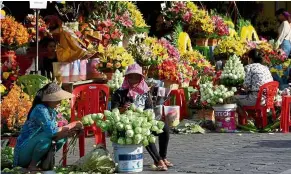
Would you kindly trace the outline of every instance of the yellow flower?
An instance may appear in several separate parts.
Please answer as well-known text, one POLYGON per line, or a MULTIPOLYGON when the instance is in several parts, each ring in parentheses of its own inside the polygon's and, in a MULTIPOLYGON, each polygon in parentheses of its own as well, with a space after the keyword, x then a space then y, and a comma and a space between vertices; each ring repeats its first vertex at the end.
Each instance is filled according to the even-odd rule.
POLYGON ((0 93, 4 93, 6 89, 6 87, 2 84, 0 84, 0 93))
POLYGON ((105 49, 104 51, 104 48, 102 44, 99 44, 98 49, 99 54, 100 53, 104 53, 105 49))
POLYGON ((5 80, 8 79, 8 78, 10 74, 10 72, 4 72, 3 75, 3 77, 5 80))

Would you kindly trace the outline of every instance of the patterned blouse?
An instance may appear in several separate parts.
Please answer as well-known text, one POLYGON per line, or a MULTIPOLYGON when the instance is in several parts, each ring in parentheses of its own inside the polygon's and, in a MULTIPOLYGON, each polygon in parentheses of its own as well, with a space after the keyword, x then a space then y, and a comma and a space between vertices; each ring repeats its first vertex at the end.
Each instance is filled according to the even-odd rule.
POLYGON ((29 118, 24 124, 22 128, 19 136, 17 139, 17 143, 14 150, 14 166, 18 166, 18 163, 19 151, 26 146, 29 140, 36 136, 40 133, 44 132, 47 133, 47 137, 49 138, 53 138, 58 131, 57 122, 56 120, 57 112, 54 110, 41 104, 39 104, 35 106, 35 107, 32 111, 29 118))
POLYGON ((245 68, 246 72, 245 82, 244 80, 244 86, 248 88, 251 92, 258 92, 260 87, 261 86, 266 83, 273 81, 273 78, 270 71, 269 72, 269 68, 259 63, 254 63, 249 65, 248 64, 245 68))

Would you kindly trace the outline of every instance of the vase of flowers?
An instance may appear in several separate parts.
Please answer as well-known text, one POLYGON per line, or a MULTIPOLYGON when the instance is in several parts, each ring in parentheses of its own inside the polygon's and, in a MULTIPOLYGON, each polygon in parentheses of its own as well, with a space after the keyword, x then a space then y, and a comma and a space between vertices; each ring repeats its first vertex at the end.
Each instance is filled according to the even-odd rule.
POLYGON ((99 59, 99 63, 97 67, 99 71, 106 73, 112 73, 117 69, 121 71, 125 69, 125 67, 126 67, 134 63, 134 60, 131 54, 127 52, 127 50, 123 47, 113 45, 109 45, 106 47, 101 46, 103 45, 99 45, 98 50, 99 59))

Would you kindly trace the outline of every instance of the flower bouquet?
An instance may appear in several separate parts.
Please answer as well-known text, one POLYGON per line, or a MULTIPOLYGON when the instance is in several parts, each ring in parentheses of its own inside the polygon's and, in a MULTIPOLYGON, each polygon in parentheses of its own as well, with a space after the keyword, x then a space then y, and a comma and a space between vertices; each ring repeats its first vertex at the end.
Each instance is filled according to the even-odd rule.
POLYGON ((230 56, 234 54, 238 56, 242 56, 246 51, 245 42, 242 41, 231 37, 229 37, 224 39, 215 47, 214 52, 214 56, 219 57, 219 56, 223 56, 224 60, 226 57, 226 59, 230 56))
POLYGON ((107 83, 108 87, 109 85, 110 91, 112 94, 113 92, 121 87, 124 80, 124 73, 121 72, 117 69, 113 75, 112 78, 112 80, 109 80, 107 83))
POLYGON ((235 55, 232 55, 227 61, 224 67, 220 79, 221 77, 221 83, 225 85, 226 86, 236 86, 240 85, 244 82, 245 74, 244 68, 242 63, 241 62, 239 57, 235 55))
POLYGON ((159 77, 160 80, 164 80, 165 82, 165 86, 168 87, 173 84, 178 83, 180 83, 178 65, 178 61, 174 59, 167 59, 162 62, 162 63, 158 65, 159 77))
MULTIPOLYGON (((133 34, 146 32, 148 31, 148 27, 146 24, 141 12, 137 9, 137 7, 134 3, 130 2, 115 2, 111 1, 103 2, 99 1, 101 2, 92 2, 93 9, 92 9, 88 11, 92 11, 88 17, 88 18, 90 22, 88 23, 93 23, 93 29, 94 27, 94 23, 98 23, 102 21, 111 21, 114 25, 115 30, 112 30, 113 33, 115 31, 123 34, 123 39, 126 39, 133 35, 133 34)), ((102 37, 105 37, 104 33, 102 37)), ((107 37, 106 39, 108 39, 108 34, 107 37)))
POLYGON ((22 46, 28 43, 29 39, 29 35, 26 28, 20 23, 16 21, 15 20, 12 16, 5 16, 5 18, 1 19, 1 47, 7 48, 9 50, 13 50, 22 46))
POLYGON ((153 110, 147 110, 143 111, 143 109, 137 108, 133 103, 129 109, 123 114, 120 113, 118 109, 113 109, 112 112, 108 111, 104 111, 104 116, 102 113, 87 115, 82 118, 82 123, 86 126, 93 125, 95 120, 97 126, 100 127, 103 132, 108 132, 110 136, 110 140, 115 143, 122 145, 140 145, 147 146, 151 143, 155 143, 156 139, 152 132, 159 134, 163 132, 164 122, 155 120, 155 115, 153 110))
MULTIPOLYGON (((25 19, 25 27, 27 28, 29 36, 29 41, 31 42, 35 42, 36 40, 36 29, 35 31, 36 20, 35 15, 29 14, 28 14, 25 19)), ((42 17, 40 17, 38 22, 39 30, 39 40, 40 40, 45 37, 50 36, 50 34, 46 24, 42 17)))
POLYGON ((149 66, 153 64, 154 64, 155 60, 154 58, 155 58, 152 48, 150 44, 146 44, 145 41, 146 38, 142 36, 140 37, 138 36, 131 40, 130 40, 129 44, 127 48, 128 52, 132 55, 137 63, 142 66, 149 66))
POLYGON ((217 16, 212 16, 212 18, 211 18, 215 25, 214 35, 213 33, 212 37, 215 38, 221 37, 225 36, 228 36, 229 34, 229 28, 228 26, 224 21, 222 17, 215 15, 217 16))
POLYGON ((174 27, 174 25, 178 24, 182 24, 184 29, 192 36, 194 36, 197 38, 202 37, 204 38, 208 36, 213 33, 214 29, 214 25, 206 10, 200 9, 192 2, 180 2, 176 1, 178 2, 171 2, 169 6, 164 9, 163 9, 162 13, 165 20, 166 26, 167 27, 174 27))
POLYGON ((233 94, 238 90, 234 87, 232 87, 231 90, 230 90, 223 85, 216 85, 214 86, 212 82, 205 82, 204 84, 200 84, 201 101, 205 103, 205 105, 213 106, 219 104, 226 104, 231 102, 231 98, 235 95, 233 94))
POLYGON ((19 66, 16 60, 15 61, 16 56, 13 54, 9 54, 9 60, 5 61, 1 66, 1 72, 2 78, 1 76, 2 82, 2 83, 8 91, 13 87, 14 83, 17 79, 19 75, 19 66))
POLYGON ((187 8, 189 8, 192 14, 192 16, 190 20, 190 24, 188 29, 187 30, 188 33, 196 38, 206 38, 214 32, 215 26, 211 18, 206 10, 200 9, 192 2, 191 3, 190 1, 186 3, 187 8))
POLYGON ((134 60, 131 54, 127 52, 128 51, 124 48, 119 46, 111 45, 106 46, 108 47, 103 47, 101 44, 98 46, 98 50, 97 52, 99 56, 100 62, 96 68, 103 72, 113 72, 118 69, 118 70, 122 70, 126 67, 134 63, 134 60))
POLYGON ((11 132, 19 131, 22 126, 26 120, 27 115, 32 105, 32 101, 31 101, 29 96, 25 93, 22 90, 19 86, 15 85, 14 85, 12 89, 9 91, 8 95, 4 97, 3 101, 1 103, 1 127, 7 128, 8 130, 6 131, 13 131, 11 132))
POLYGON ((189 63, 193 68, 193 80, 200 80, 204 81, 207 80, 211 80, 214 74, 214 69, 210 63, 210 62, 205 59, 203 55, 198 52, 199 51, 193 50, 195 51, 188 51, 182 54, 181 57, 181 61, 188 61, 189 63))
POLYGON ((151 37, 147 37, 144 41, 144 44, 150 47, 152 51, 153 57, 152 56, 153 64, 153 65, 157 65, 161 63, 162 61, 167 59, 169 58, 168 49, 156 38, 151 37))
POLYGON ((189 83, 192 79, 193 73, 193 67, 189 65, 189 62, 181 61, 179 62, 178 63, 178 70, 179 82, 180 82, 182 87, 188 87, 189 85, 189 83))
POLYGON ((116 23, 110 19, 106 19, 108 20, 98 21, 93 21, 90 23, 90 27, 94 30, 99 32, 102 37, 101 42, 101 44, 105 47, 109 45, 109 44, 113 44, 117 45, 122 39, 122 33, 120 29, 118 29, 118 27, 116 23))

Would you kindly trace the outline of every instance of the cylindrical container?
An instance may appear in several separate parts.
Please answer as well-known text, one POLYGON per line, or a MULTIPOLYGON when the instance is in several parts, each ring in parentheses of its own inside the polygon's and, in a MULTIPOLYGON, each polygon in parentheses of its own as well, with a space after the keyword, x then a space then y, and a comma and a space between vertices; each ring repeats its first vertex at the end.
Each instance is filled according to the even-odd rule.
POLYGON ((140 145, 120 145, 113 143, 113 150, 115 162, 118 163, 118 172, 123 173, 131 173, 142 172, 143 170, 143 147, 140 145))
POLYGON ((60 81, 64 83, 69 82, 70 80, 70 63, 62 62, 54 62, 53 65, 53 69, 54 77, 55 77, 60 81))
POLYGON ((217 132, 235 132, 236 130, 236 119, 235 114, 236 116, 236 111, 237 105, 235 104, 226 104, 224 105, 219 105, 213 106, 215 117, 215 121, 217 129, 216 128, 217 132))
POLYGON ((86 80, 87 72, 87 66, 88 60, 80 60, 80 79, 82 80, 86 80))
POLYGON ((164 106, 164 110, 165 118, 166 123, 171 127, 177 127, 180 122, 180 106, 164 106))
POLYGON ((70 63, 70 81, 73 82, 79 81, 80 69, 80 60, 76 60, 70 63))

